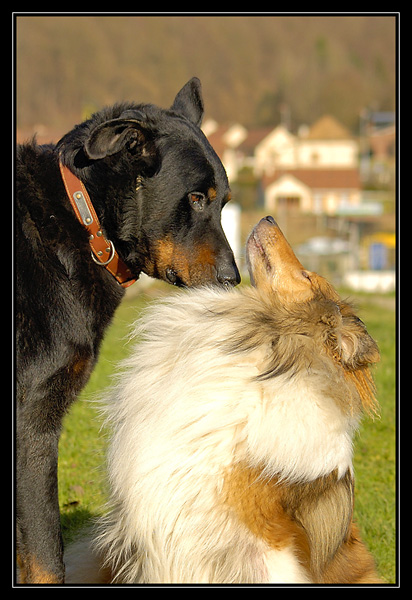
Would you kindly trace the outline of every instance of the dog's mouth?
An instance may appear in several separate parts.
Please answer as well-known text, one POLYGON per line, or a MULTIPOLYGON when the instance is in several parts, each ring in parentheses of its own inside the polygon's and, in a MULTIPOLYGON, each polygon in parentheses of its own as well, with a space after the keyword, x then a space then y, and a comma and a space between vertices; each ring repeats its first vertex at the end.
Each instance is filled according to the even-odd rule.
POLYGON ((233 288, 239 282, 229 278, 221 277, 220 278, 216 269, 209 269, 207 272, 207 277, 197 274, 195 278, 185 279, 179 275, 178 271, 171 267, 168 267, 165 271, 164 280, 176 287, 186 287, 199 286, 205 283, 208 283, 222 288, 228 290, 233 288))
POLYGON ((258 223, 252 231, 247 241, 246 248, 247 263, 252 280, 258 269, 263 267, 268 274, 272 276, 276 268, 276 258, 279 258, 279 237, 282 236, 283 240, 287 243, 274 218, 268 215, 258 223), (277 248, 274 247, 277 243, 277 248))
POLYGON ((191 287, 206 284, 212 284, 226 288, 230 288, 240 282, 240 277, 230 248, 226 250, 216 250, 213 245, 209 245, 205 242, 186 247, 183 243, 175 242, 170 234, 155 242, 151 250, 151 260, 146 261, 146 274, 163 280, 177 287, 191 287))
POLYGON ((231 252, 219 253, 205 244, 196 246, 192 248, 186 248, 181 244, 174 242, 170 235, 156 241, 150 252, 151 258, 146 260, 143 271, 148 275, 163 280, 176 287, 190 287, 208 284, 219 286, 229 290, 240 282, 240 276, 231 252))
POLYGON ((258 288, 268 288, 282 295, 289 301, 305 300, 314 295, 311 280, 311 273, 305 270, 293 251, 275 220, 270 216, 263 218, 255 227, 248 238, 246 248, 247 262, 252 284, 258 288))
MULTIPOLYGON (((273 268, 270 262, 269 256, 265 250, 264 243, 261 239, 258 234, 257 227, 251 233, 247 242, 246 250, 247 252, 247 262, 249 267, 249 271, 253 270, 251 266, 252 265, 251 256, 254 251, 259 257, 268 272, 273 268)), ((249 274, 252 276, 252 273, 249 274)))

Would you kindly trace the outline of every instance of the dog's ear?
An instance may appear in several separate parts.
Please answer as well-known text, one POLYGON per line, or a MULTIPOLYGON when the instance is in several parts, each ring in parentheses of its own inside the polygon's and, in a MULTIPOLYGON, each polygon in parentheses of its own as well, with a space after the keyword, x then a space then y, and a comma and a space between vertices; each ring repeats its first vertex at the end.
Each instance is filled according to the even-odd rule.
POLYGON ((184 116, 191 122, 200 127, 202 120, 204 111, 204 107, 201 89, 201 83, 199 79, 194 77, 188 81, 178 93, 171 108, 171 110, 184 116))
POLYGON ((92 160, 98 160, 117 153, 126 148, 131 151, 137 152, 139 147, 143 147, 148 138, 148 133, 140 122, 132 119, 119 118, 104 122, 93 129, 84 146, 84 150, 88 158, 92 160))
POLYGON ((343 366, 350 370, 354 370, 379 361, 380 356, 377 344, 368 333, 364 324, 360 319, 353 315, 343 317, 342 327, 340 333, 341 357, 343 366))

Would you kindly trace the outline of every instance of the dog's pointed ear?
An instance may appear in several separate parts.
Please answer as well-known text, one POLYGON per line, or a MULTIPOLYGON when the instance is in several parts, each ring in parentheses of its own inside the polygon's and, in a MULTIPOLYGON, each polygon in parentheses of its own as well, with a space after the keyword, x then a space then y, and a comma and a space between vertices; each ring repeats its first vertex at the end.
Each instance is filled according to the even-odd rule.
POLYGON ((201 83, 199 79, 195 77, 188 81, 178 93, 171 108, 175 112, 181 114, 194 124, 200 127, 204 112, 204 107, 201 88, 201 83))
POLYGON ((84 150, 88 158, 92 160, 98 160, 117 153, 124 149, 136 152, 139 147, 143 147, 148 137, 148 133, 140 122, 132 119, 119 118, 107 121, 94 128, 85 143, 84 150))

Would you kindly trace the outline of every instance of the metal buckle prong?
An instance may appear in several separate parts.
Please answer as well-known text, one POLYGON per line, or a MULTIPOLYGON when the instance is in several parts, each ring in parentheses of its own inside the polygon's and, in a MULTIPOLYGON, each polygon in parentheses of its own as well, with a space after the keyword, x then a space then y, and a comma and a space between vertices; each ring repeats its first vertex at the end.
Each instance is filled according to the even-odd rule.
POLYGON ((101 261, 96 258, 92 250, 91 252, 91 256, 94 262, 100 266, 104 266, 108 264, 113 260, 115 253, 115 249, 114 245, 112 241, 108 240, 109 245, 111 246, 105 250, 108 252, 110 251, 110 255, 107 261, 101 261))

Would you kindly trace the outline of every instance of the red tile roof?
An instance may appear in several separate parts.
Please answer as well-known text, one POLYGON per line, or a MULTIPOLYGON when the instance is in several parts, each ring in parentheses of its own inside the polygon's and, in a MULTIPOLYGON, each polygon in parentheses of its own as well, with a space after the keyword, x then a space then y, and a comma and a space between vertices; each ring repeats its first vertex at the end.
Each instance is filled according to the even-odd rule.
POLYGON ((305 185, 312 189, 360 189, 361 185, 359 173, 358 169, 293 169, 289 170, 278 170, 273 176, 264 178, 264 188, 273 183, 285 175, 290 175, 301 181, 305 185))

